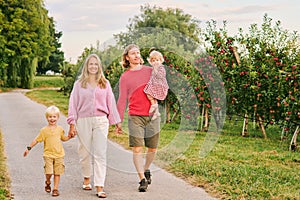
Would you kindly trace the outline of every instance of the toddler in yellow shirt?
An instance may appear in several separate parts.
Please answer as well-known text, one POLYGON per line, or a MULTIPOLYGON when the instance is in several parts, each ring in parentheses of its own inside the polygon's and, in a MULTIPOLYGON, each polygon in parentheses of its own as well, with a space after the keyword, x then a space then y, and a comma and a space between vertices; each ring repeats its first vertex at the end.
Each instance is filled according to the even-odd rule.
POLYGON ((44 142, 44 151, 43 155, 44 159, 44 170, 46 178, 45 185, 45 191, 49 193, 51 192, 51 182, 50 180, 53 174, 54 176, 54 184, 52 192, 52 196, 59 196, 58 186, 60 181, 60 177, 64 172, 64 158, 65 154, 63 146, 61 141, 67 141, 72 137, 64 135, 64 129, 60 126, 56 125, 59 118, 60 110, 55 106, 51 106, 46 109, 45 115, 48 122, 48 125, 42 128, 37 136, 31 143, 27 148, 23 155, 26 157, 30 151, 36 144, 40 142, 44 142))

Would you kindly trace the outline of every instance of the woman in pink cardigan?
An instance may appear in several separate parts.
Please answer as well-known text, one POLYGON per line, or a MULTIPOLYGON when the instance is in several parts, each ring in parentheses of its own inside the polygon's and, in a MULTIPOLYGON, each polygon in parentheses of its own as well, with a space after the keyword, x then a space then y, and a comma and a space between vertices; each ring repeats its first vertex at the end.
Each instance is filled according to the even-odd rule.
POLYGON ((106 198, 106 194, 103 189, 106 175, 106 161, 107 139, 109 125, 120 123, 120 118, 117 109, 114 95, 109 82, 104 76, 100 59, 96 54, 92 54, 87 57, 83 66, 82 72, 78 80, 74 84, 74 86, 70 96, 67 121, 70 126, 69 131, 69 135, 73 137, 78 134, 79 147, 78 151, 81 168, 84 179, 82 188, 85 190, 92 190, 90 177, 93 173, 94 177, 94 185, 97 191, 97 196, 100 198, 106 198), (92 158, 94 162, 90 162, 92 158))

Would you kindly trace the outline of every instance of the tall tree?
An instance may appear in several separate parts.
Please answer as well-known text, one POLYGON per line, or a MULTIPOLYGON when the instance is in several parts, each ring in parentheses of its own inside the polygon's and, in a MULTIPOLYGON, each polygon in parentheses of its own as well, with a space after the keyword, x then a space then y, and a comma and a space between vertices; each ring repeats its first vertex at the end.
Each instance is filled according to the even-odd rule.
POLYGON ((6 40, 7 42, 4 47, 5 51, 5 65, 7 65, 7 86, 12 87, 16 87, 20 86, 26 88, 31 88, 33 85, 33 79, 36 68, 36 62, 48 58, 53 48, 51 45, 52 40, 49 29, 50 22, 47 11, 44 7, 43 0, 29 0, 25 1, 9 0, 0 0, 0 9, 4 16, 3 24, 1 34, 6 40))
POLYGON ((38 63, 37 72, 39 74, 45 74, 46 71, 51 70, 55 72, 61 72, 64 60, 64 53, 61 49, 62 44, 61 46, 60 38, 61 38, 63 34, 61 31, 57 31, 55 28, 55 23, 53 18, 51 16, 49 19, 50 21, 49 28, 51 39, 50 46, 51 44, 52 50, 50 56, 43 59, 38 63))
POLYGON ((199 35, 201 31, 200 26, 200 22, 192 17, 191 15, 184 13, 181 9, 175 8, 176 9, 169 8, 165 9, 155 6, 146 5, 140 7, 141 14, 136 16, 129 20, 128 31, 124 33, 122 33, 115 35, 116 38, 121 45, 121 46, 125 46, 130 43, 137 43, 136 40, 141 40, 149 46, 158 44, 162 45, 167 46, 166 44, 170 44, 172 46, 182 47, 186 51, 194 52, 199 46, 199 35))

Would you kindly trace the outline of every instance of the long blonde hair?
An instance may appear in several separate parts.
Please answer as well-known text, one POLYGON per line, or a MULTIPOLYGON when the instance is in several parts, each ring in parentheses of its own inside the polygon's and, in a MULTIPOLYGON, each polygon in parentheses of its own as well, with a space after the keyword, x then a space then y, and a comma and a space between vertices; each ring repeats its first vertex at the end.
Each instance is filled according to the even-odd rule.
POLYGON ((102 67, 101 61, 98 55, 94 54, 90 54, 86 59, 83 66, 82 72, 79 78, 80 83, 81 81, 81 86, 86 89, 89 78, 88 65, 89 61, 92 57, 96 58, 97 61, 99 65, 98 64, 99 68, 98 71, 96 75, 96 80, 99 85, 99 87, 103 89, 106 88, 107 79, 105 78, 102 67))

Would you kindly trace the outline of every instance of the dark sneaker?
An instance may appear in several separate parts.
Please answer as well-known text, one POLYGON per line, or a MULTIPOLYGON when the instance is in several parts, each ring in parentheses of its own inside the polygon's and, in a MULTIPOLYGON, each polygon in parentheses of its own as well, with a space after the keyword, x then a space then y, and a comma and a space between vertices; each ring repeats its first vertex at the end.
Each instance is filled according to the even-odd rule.
POLYGON ((148 184, 151 184, 151 173, 149 169, 147 169, 144 173, 144 175, 147 180, 148 184))
POLYGON ((147 183, 146 179, 142 179, 139 183, 140 185, 138 189, 139 189, 139 192, 146 192, 148 185, 148 181, 147 183))

